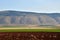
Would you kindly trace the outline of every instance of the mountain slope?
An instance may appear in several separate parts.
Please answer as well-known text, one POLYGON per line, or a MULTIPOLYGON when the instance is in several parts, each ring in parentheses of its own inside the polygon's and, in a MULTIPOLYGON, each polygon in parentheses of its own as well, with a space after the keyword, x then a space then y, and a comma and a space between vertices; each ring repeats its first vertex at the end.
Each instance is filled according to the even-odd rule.
POLYGON ((15 25, 13 24, 18 25, 55 25, 53 26, 58 25, 60 24, 60 13, 41 13, 29 12, 19 11, 15 11, 9 10, 11 11, 0 11, 0 25, 15 25))

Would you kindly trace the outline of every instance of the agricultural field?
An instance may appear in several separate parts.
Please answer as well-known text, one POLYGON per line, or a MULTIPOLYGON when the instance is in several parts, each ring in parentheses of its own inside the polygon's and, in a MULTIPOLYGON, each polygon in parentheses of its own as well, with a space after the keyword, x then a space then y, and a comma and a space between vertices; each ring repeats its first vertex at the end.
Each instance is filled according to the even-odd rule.
POLYGON ((27 27, 18 27, 20 26, 16 27, 11 27, 13 26, 9 27, 0 27, 0 32, 60 32, 60 28, 58 27, 29 27, 31 26, 27 27))

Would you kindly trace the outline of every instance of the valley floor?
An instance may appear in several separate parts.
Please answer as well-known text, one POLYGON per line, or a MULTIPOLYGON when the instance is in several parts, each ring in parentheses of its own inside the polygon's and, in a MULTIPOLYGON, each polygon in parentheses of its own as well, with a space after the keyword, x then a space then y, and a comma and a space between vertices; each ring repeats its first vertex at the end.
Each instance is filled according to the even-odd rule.
POLYGON ((55 29, 57 28, 47 27, 5 27, 7 28, 3 27, 3 29, 1 26, 0 30, 5 29, 55 29))
POLYGON ((58 28, 52 27, 54 28, 50 27, 0 27, 0 32, 60 32, 60 28, 58 28))

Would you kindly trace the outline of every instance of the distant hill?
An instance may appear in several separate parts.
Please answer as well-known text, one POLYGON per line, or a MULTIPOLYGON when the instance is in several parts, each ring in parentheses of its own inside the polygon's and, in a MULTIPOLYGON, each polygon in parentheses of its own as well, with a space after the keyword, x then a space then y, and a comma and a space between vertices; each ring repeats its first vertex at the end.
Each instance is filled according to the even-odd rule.
POLYGON ((55 26, 60 24, 60 13, 41 13, 29 12, 19 11, 15 11, 9 10, 7 11, 0 11, 0 25, 54 25, 55 26))

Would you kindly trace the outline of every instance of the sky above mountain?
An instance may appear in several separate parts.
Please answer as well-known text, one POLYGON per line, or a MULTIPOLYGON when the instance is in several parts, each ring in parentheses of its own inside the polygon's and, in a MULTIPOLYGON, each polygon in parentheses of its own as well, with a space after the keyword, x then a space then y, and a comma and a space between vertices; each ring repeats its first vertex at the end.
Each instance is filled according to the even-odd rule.
POLYGON ((60 12, 60 0, 0 0, 0 10, 16 10, 21 11, 19 10, 24 11, 29 11, 42 12, 60 12))

